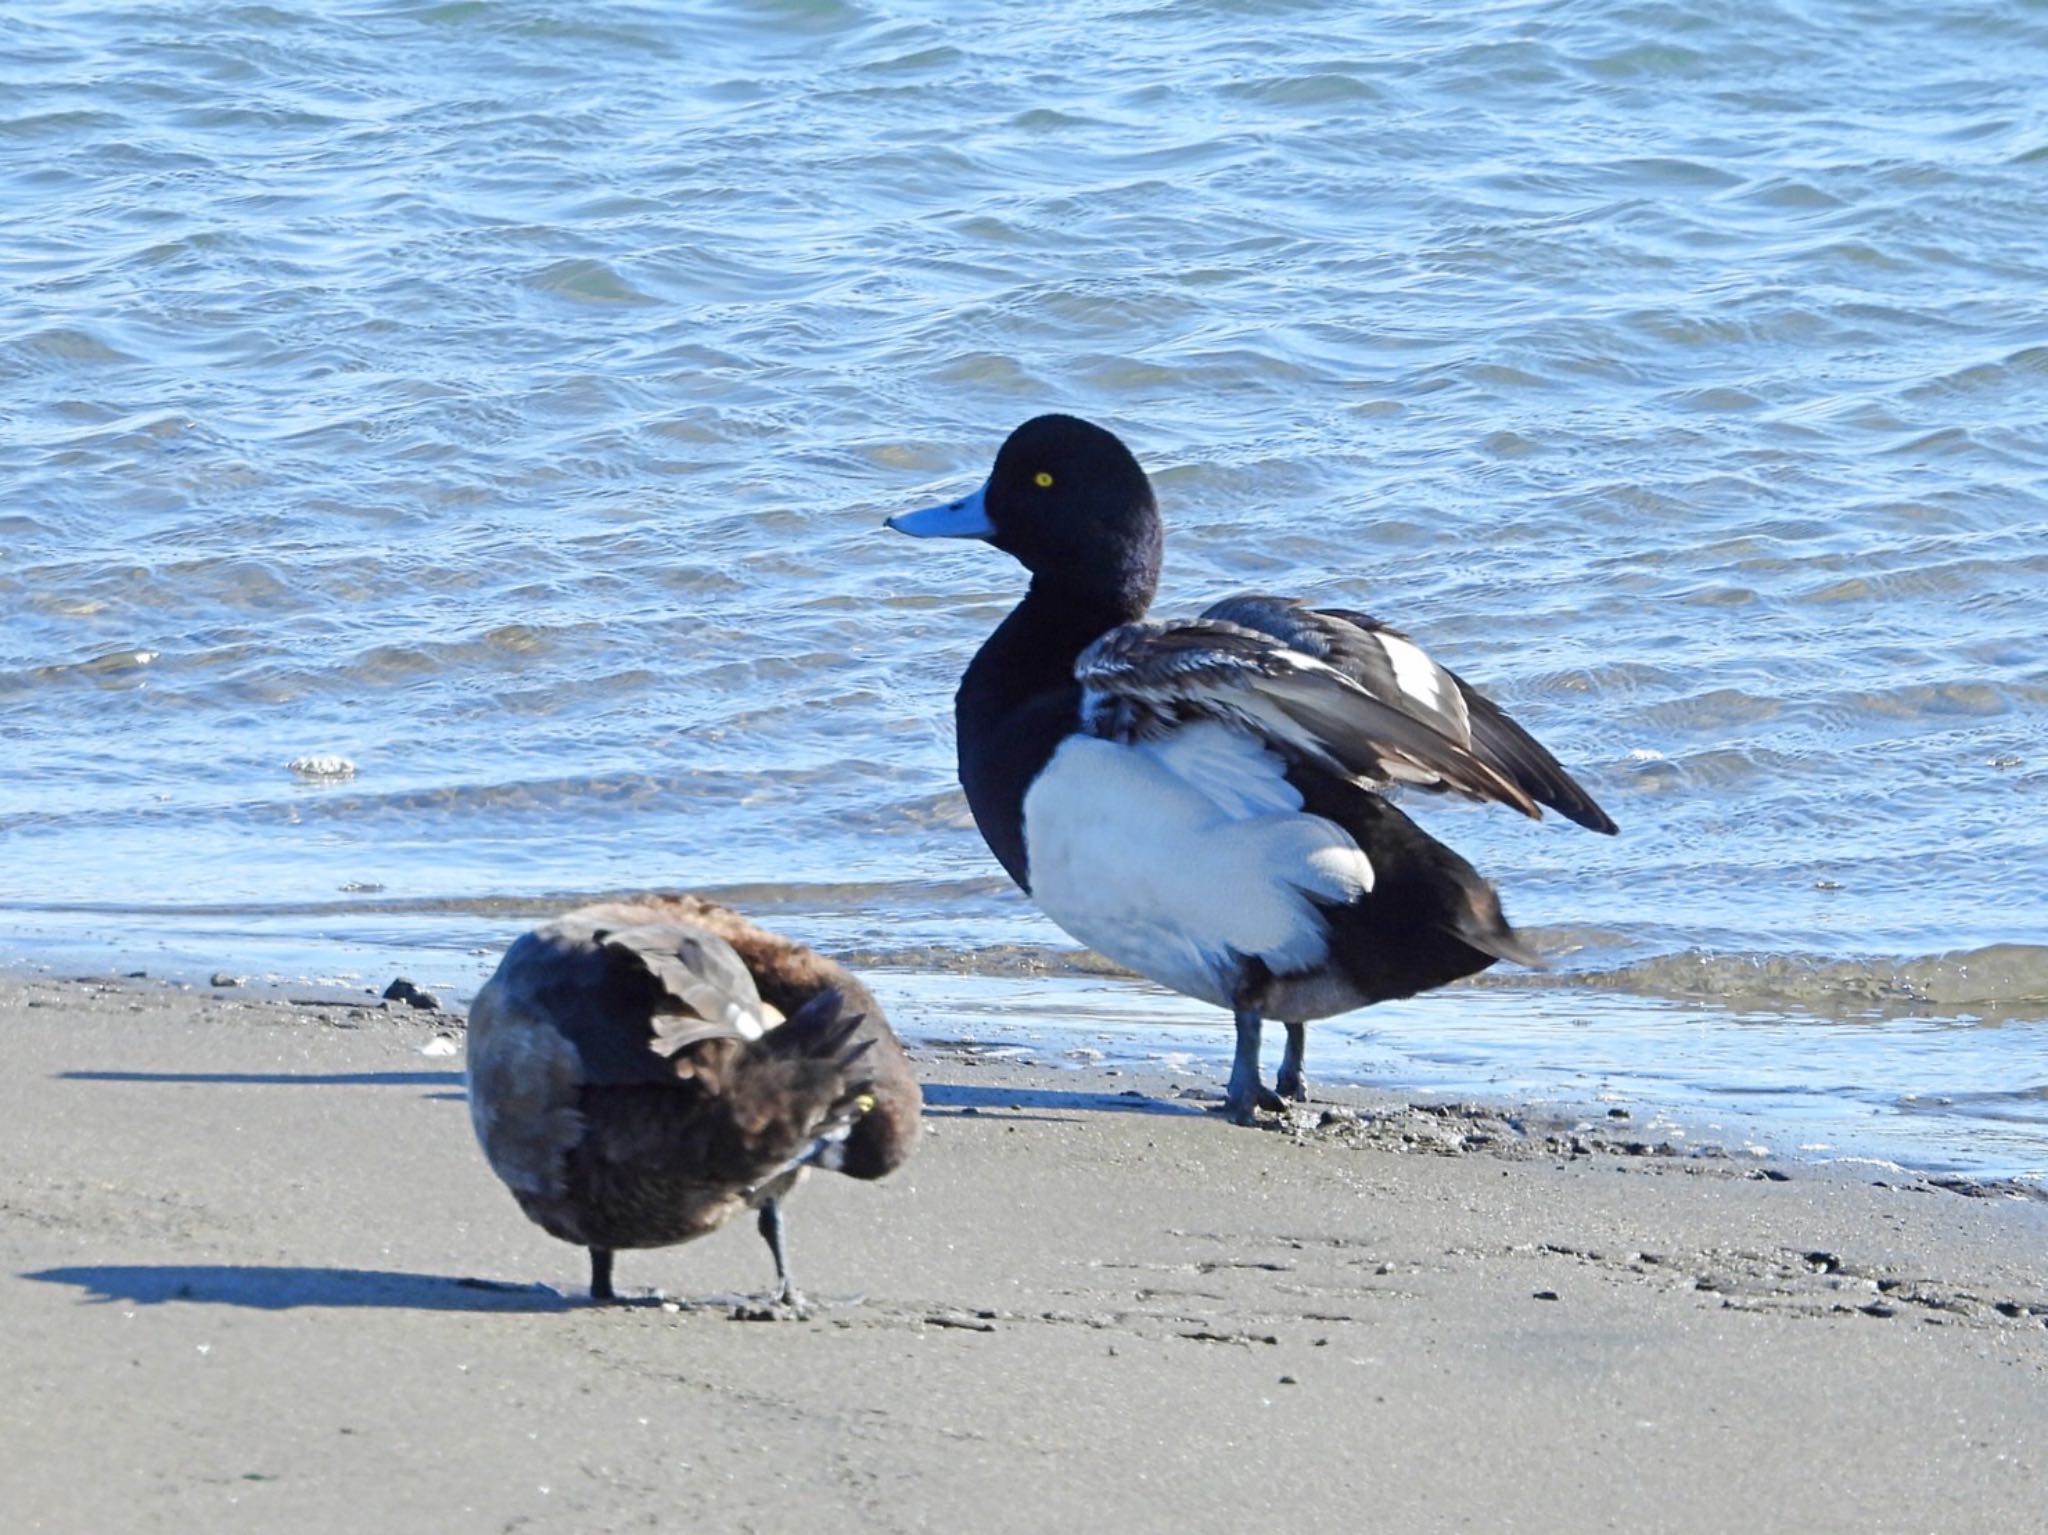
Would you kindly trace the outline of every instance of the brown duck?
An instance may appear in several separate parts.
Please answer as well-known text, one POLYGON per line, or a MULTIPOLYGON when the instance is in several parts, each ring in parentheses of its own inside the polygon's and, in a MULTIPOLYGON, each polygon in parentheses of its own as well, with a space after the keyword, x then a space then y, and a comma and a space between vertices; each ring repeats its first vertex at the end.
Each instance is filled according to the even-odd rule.
POLYGON ((803 1307, 786 1259, 781 1202, 810 1165, 873 1180, 900 1166, 916 1142, 922 1099, 906 1058, 873 994, 843 967, 712 902, 677 894, 579 908, 518 938, 470 1007, 467 1090, 473 1124, 488 1161, 530 1218, 553 1236, 590 1249, 592 1299, 611 1301, 614 1250, 672 1245, 704 1235, 751 1207, 775 1260, 778 1306, 803 1307))

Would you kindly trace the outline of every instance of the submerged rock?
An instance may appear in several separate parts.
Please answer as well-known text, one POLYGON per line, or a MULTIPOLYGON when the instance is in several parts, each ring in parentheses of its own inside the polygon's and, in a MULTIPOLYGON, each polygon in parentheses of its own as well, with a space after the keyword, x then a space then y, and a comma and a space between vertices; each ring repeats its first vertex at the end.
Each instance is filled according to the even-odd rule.
POLYGON ((303 779, 337 781, 353 778, 357 772, 356 765, 347 758, 332 754, 309 754, 296 757, 287 764, 288 771, 303 779))

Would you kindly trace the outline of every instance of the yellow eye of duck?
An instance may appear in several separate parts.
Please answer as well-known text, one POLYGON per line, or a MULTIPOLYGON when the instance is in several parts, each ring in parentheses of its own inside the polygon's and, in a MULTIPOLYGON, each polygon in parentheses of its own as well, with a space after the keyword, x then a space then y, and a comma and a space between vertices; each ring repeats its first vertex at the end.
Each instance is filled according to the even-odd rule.
POLYGON ((1034 483, 1041 488, 1050 488, 1054 482, 1054 477, 1049 472, 1039 471, 1034 476, 1034 483))

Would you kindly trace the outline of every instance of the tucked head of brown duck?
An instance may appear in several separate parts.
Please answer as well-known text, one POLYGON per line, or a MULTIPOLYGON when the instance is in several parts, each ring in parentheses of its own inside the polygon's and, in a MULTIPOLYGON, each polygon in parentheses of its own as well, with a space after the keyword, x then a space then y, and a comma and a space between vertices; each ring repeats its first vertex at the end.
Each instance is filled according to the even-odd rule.
POLYGON ((836 962, 799 943, 766 930, 728 908, 694 895, 675 894, 647 898, 642 905, 667 920, 682 920, 709 930, 728 943, 744 962, 763 1001, 793 1020, 825 990, 837 992, 839 1015, 861 1015, 850 1040, 865 1047, 856 1074, 860 1087, 874 1099, 874 1106, 862 1114, 847 1137, 836 1170, 856 1178, 875 1179, 892 1171, 907 1159, 919 1140, 922 1100, 915 1076, 879 1002, 865 984, 836 962))
POLYGON ((822 989, 812 991, 786 1022, 765 1036, 760 1047, 790 1053, 815 1054, 814 1036, 829 1033, 845 1041, 835 1054, 843 1072, 841 1097, 829 1114, 833 1122, 849 1128, 817 1164, 856 1178, 878 1179, 902 1164, 917 1143, 922 1097, 906 1057, 878 1003, 864 985, 837 964, 805 951, 828 978, 822 989))

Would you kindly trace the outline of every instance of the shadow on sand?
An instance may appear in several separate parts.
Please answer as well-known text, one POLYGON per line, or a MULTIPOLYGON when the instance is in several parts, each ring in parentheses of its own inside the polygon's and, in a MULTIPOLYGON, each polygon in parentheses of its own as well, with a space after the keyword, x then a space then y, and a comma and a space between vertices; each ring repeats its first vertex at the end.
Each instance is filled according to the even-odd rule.
POLYGON ((214 1265, 92 1265, 46 1269, 21 1275, 28 1280, 79 1287, 92 1302, 216 1304, 275 1311, 307 1307, 322 1307, 495 1312, 565 1312, 581 1304, 548 1287, 427 1274, 339 1268, 218 1264, 214 1265))
POLYGON ((171 1084, 247 1085, 384 1086, 463 1087, 465 1074, 459 1070, 334 1073, 215 1073, 78 1070, 56 1073, 58 1080, 171 1084))
POLYGON ((1200 1115, 1206 1110, 1198 1103, 1158 1098, 1136 1092, 1104 1093, 1028 1088, 925 1083, 922 1088, 926 1113, 938 1117, 954 1117, 968 1112, 1001 1111, 1005 1119, 1042 1119, 1074 1112, 1170 1115, 1200 1115), (1021 1110, 1052 1111, 1038 1114, 1012 1112, 1021 1110))

